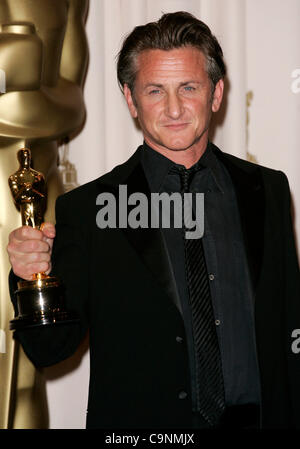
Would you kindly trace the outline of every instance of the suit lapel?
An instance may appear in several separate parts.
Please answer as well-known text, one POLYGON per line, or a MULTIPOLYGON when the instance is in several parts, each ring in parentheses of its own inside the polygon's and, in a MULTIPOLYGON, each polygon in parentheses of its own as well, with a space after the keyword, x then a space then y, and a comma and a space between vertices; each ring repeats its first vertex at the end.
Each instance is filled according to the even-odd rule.
MULTIPOLYGON (((222 152, 212 144, 214 152, 224 165, 230 174, 236 193, 249 268, 255 292, 259 277, 262 263, 264 236, 264 222, 265 206, 263 181, 259 167, 222 152)), ((171 264, 161 230, 150 227, 146 229, 139 228, 135 229, 127 226, 122 231, 144 264, 163 288, 176 307, 182 312, 181 305, 171 264)), ((148 200, 149 207, 151 194, 140 160, 141 146, 126 163, 116 167, 113 171, 102 177, 101 184, 101 190, 111 191, 118 200, 119 185, 126 185, 128 198, 132 193, 139 192, 145 194, 148 200)))
MULTIPOLYGON (((181 305, 171 264, 166 246, 161 230, 154 228, 139 228, 135 229, 129 226, 122 228, 124 234, 144 264, 158 282, 163 288, 176 307, 182 312, 181 305)), ((149 206, 148 215, 149 219, 147 223, 151 223, 150 216, 150 204, 151 194, 140 160, 139 154, 141 149, 139 148, 129 161, 118 167, 119 171, 111 172, 108 177, 104 175, 103 180, 109 183, 106 187, 113 192, 118 204, 118 199, 119 185, 127 185, 127 199, 133 193, 139 192, 143 194, 147 197, 149 206)), ((128 205, 128 214, 131 211, 128 205)))
POLYGON ((263 253, 264 237, 265 205, 265 200, 264 189, 261 172, 258 166, 248 163, 228 154, 222 153, 216 146, 214 148, 215 153, 227 169, 231 177, 236 193, 241 222, 249 268, 253 286, 255 292, 257 286, 261 270, 263 253))

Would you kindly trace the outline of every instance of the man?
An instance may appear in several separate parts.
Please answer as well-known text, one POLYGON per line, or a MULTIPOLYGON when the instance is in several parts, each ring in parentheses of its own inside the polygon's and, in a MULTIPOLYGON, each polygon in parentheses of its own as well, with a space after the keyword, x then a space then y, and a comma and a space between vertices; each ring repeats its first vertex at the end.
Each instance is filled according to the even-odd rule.
POLYGON ((51 271, 64 280, 69 308, 77 311, 81 320, 79 325, 27 330, 16 334, 30 359, 39 366, 47 366, 71 356, 89 328, 91 369, 87 424, 88 428, 219 428, 223 427, 260 428, 280 428, 299 427, 299 359, 291 348, 293 331, 299 327, 300 297, 299 272, 290 217, 289 189, 286 177, 282 173, 246 162, 222 152, 208 140, 208 131, 212 113, 218 111, 222 100, 225 71, 221 48, 207 26, 188 13, 165 14, 158 22, 135 28, 124 42, 118 61, 118 77, 132 117, 137 118, 144 134, 144 143, 129 160, 102 177, 59 198, 56 207, 56 228, 51 267, 50 256, 55 229, 48 223, 41 232, 24 227, 11 232, 8 250, 14 273, 10 279, 12 293, 17 276, 29 280, 35 271, 51 271), (111 193, 117 201, 119 186, 126 186, 128 194, 139 192, 150 198, 154 192, 205 193, 204 235, 202 239, 186 239, 181 228, 130 227, 123 226, 100 229, 95 225, 95 217, 99 210, 95 200, 103 193, 111 193))

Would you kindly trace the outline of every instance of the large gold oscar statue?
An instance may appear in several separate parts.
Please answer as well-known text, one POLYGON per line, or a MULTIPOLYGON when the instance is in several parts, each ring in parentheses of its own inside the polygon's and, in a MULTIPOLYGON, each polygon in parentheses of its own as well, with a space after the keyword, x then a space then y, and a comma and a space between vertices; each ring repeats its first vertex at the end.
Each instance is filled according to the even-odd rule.
POLYGON ((48 201, 45 220, 54 222, 54 204, 57 196, 63 192, 63 186, 57 164, 59 142, 70 139, 80 132, 85 120, 85 110, 82 91, 88 60, 88 50, 85 31, 85 24, 89 0, 0 0, 0 71, 5 74, 6 87, 0 89, 0 283, 0 428, 43 428, 47 426, 47 410, 42 374, 36 370, 15 341, 9 328, 9 322, 13 317, 13 310, 9 297, 7 282, 10 267, 6 250, 8 235, 12 230, 20 226, 20 214, 13 204, 7 180, 8 176, 18 168, 17 155, 18 150, 25 147, 30 148, 33 162, 33 168, 43 173, 46 179, 48 192, 48 201))

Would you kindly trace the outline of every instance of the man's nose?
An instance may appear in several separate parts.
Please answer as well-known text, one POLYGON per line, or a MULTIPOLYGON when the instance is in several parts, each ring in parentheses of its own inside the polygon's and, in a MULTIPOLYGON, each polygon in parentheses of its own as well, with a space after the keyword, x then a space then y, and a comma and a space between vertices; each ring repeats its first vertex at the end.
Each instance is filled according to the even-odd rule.
POLYGON ((183 111, 183 106, 182 102, 177 93, 170 93, 167 98, 166 101, 166 115, 173 119, 178 119, 181 115, 183 111))

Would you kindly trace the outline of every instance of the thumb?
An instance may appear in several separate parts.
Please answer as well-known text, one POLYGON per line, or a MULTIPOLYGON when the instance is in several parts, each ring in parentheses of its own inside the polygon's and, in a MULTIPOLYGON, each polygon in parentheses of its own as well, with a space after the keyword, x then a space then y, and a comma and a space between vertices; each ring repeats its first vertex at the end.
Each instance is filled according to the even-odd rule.
POLYGON ((53 241, 56 234, 55 227, 52 223, 47 222, 42 224, 40 229, 43 233, 43 240, 47 242, 49 245, 50 249, 51 249, 53 245, 53 241))
POLYGON ((40 228, 40 229, 43 233, 46 238, 52 239, 54 238, 56 234, 55 227, 52 223, 48 222, 45 222, 44 224, 43 222, 40 228))

